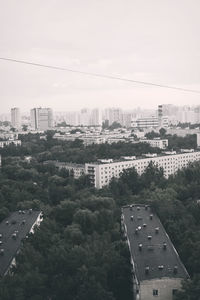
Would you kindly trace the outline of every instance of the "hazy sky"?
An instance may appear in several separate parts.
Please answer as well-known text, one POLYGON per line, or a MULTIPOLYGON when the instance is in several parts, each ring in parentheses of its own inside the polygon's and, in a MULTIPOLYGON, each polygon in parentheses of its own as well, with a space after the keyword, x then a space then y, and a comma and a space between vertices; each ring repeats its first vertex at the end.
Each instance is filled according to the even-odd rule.
MULTIPOLYGON (((78 0, 0 0, 0 56, 69 68, 82 71, 125 77, 131 79, 200 90, 200 0, 78 0)), ((36 106, 46 106, 51 107, 55 110, 77 110, 83 107, 96 107, 119 106, 125 109, 129 109, 139 106, 147 108, 156 107, 159 103, 190 104, 200 104, 200 94, 195 94, 152 87, 70 73, 7 62, 0 60, 0 90, 1 112, 6 112, 13 106, 18 106, 24 111, 36 106)))

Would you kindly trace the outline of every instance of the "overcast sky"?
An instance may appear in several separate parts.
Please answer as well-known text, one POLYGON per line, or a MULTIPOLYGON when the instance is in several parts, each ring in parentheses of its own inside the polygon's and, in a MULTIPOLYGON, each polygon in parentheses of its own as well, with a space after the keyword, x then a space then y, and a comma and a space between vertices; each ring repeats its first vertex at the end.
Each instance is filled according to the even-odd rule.
MULTIPOLYGON (((69 68, 77 70, 117 76, 185 88, 200 90, 200 0, 41 0, 0 0, 0 56, 69 68)), ((196 94, 140 85, 124 82, 41 68, 3 61, 0 60, 0 90, 1 112, 8 112, 12 106, 20 107, 22 111, 28 111, 31 107, 48 106, 58 111, 65 110, 77 110, 83 107, 97 107, 118 106, 128 110, 138 106, 151 108, 163 103, 170 103, 182 105, 189 104, 200 105, 200 94, 196 94)))

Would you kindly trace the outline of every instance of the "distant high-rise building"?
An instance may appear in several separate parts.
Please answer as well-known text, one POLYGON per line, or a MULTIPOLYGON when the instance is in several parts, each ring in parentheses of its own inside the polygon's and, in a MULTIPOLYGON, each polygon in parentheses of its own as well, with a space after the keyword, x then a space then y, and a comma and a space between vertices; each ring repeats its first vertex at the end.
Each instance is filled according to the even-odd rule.
POLYGON ((21 122, 20 109, 16 107, 12 108, 11 109, 11 123, 12 127, 17 128, 15 129, 19 129, 21 125, 21 122))
POLYGON ((90 120, 90 124, 94 126, 101 126, 102 124, 102 114, 100 109, 96 108, 97 109, 93 109, 91 112, 90 120))
POLYGON ((89 109, 85 108, 81 109, 81 111, 79 117, 79 124, 85 126, 89 126, 90 124, 90 113, 89 109))
POLYGON ((35 130, 40 130, 42 131, 50 129, 53 127, 53 113, 51 108, 35 108, 31 109, 30 118, 31 116, 31 128, 35 130))
POLYGON ((122 121, 122 109, 118 108, 111 108, 109 109, 108 110, 108 118, 110 126, 113 122, 115 122, 120 123, 121 125, 122 121))

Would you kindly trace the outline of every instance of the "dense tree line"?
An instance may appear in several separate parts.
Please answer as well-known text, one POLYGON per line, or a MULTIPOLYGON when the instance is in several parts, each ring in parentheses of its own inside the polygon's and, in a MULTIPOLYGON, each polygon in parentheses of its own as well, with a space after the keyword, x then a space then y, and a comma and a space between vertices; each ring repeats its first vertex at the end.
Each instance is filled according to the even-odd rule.
POLYGON ((124 143, 84 146, 79 140, 72 142, 63 142, 52 139, 53 132, 49 132, 46 140, 41 140, 39 135, 23 135, 22 140, 22 147, 11 146, 1 150, 2 157, 2 167, 0 173, 0 220, 4 219, 11 211, 30 208, 43 210, 44 220, 38 230, 25 241, 21 252, 17 257, 17 266, 13 271, 13 275, 2 278, 0 282, 0 299, 6 300, 15 299, 21 300, 30 299, 34 300, 51 299, 71 299, 75 300, 106 299, 111 300, 132 299, 131 291, 132 287, 128 248, 124 241, 120 232, 120 209, 122 205, 130 203, 148 203, 155 209, 165 227, 190 275, 192 280, 183 284, 183 291, 177 295, 177 299, 197 300, 199 296, 200 284, 200 261, 199 257, 200 249, 200 205, 198 201, 200 197, 200 162, 195 162, 168 179, 164 178, 163 171, 150 164, 140 177, 134 168, 124 170, 119 179, 113 179, 108 187, 98 190, 91 187, 87 176, 83 176, 76 180, 64 169, 59 170, 52 164, 42 164, 47 159, 66 159, 66 161, 83 162, 88 159, 95 160, 101 157, 108 158, 112 157, 117 158, 123 155, 138 155, 144 151, 149 152, 154 151, 149 145, 124 143), (29 163, 23 155, 31 155, 32 159, 29 163))

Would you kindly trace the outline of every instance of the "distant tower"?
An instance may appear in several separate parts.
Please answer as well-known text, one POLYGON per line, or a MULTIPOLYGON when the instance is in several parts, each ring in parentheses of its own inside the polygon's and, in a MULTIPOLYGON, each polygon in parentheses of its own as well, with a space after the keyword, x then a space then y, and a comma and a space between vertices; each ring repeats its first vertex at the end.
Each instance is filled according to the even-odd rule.
POLYGON ((96 108, 92 110, 91 113, 90 120, 90 124, 94 126, 101 126, 102 124, 102 111, 101 113, 100 109, 96 108))
POLYGON ((197 147, 200 148, 200 132, 198 133, 197 134, 197 147))
POLYGON ((35 130, 39 130, 43 131, 51 129, 53 126, 53 113, 51 108, 33 108, 30 113, 31 123, 31 128, 35 130))
POLYGON ((11 108, 11 123, 12 127, 17 128, 15 129, 20 129, 21 125, 21 119, 20 112, 19 108, 15 107, 13 108, 11 108))
POLYGON ((158 105, 158 118, 161 119, 163 115, 163 105, 158 105))

